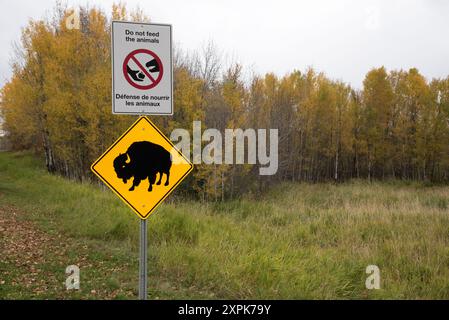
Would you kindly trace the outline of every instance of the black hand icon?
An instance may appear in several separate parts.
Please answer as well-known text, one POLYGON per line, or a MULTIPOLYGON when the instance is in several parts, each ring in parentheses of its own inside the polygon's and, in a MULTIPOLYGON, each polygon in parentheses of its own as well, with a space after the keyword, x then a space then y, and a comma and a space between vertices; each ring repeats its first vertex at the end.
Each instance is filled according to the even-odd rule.
POLYGON ((132 70, 128 65, 127 68, 127 72, 131 77, 134 80, 138 82, 142 82, 145 77, 145 75, 141 72, 138 70, 136 71, 132 70))

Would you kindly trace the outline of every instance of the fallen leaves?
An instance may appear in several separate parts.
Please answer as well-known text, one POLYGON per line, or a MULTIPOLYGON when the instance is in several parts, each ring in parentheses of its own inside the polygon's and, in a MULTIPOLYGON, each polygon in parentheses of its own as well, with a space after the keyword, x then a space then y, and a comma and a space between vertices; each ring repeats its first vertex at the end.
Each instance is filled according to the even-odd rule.
POLYGON ((49 233, 44 232, 32 222, 26 219, 13 208, 2 206, 0 210, 0 238, 1 266, 8 266, 0 270, 0 285, 9 287, 9 292, 6 296, 0 296, 0 299, 16 298, 51 299, 81 298, 100 299, 113 299, 119 296, 124 297, 134 298, 134 292, 129 290, 129 284, 118 287, 109 287, 106 280, 111 278, 115 274, 126 274, 129 270, 129 264, 125 263, 120 264, 112 263, 113 255, 105 255, 106 261, 97 259, 91 259, 92 248, 85 244, 55 232, 49 233), (65 283, 66 277, 65 270, 67 266, 75 264, 80 267, 81 273, 81 290, 66 290, 65 283))
MULTIPOLYGON (((16 211, 6 207, 0 207, 0 229, 2 233, 0 240, 0 249, 4 263, 12 264, 15 268, 14 273, 14 279, 10 281, 10 285, 23 287, 28 290, 35 293, 44 292, 47 290, 46 282, 52 282, 56 280, 54 274, 48 274, 42 275, 47 280, 37 280, 42 273, 42 269, 37 266, 45 263, 44 257, 47 253, 55 250, 54 245, 54 238, 36 228, 31 222, 19 219, 16 211)), ((0 284, 5 284, 5 280, 1 280, 0 284)))

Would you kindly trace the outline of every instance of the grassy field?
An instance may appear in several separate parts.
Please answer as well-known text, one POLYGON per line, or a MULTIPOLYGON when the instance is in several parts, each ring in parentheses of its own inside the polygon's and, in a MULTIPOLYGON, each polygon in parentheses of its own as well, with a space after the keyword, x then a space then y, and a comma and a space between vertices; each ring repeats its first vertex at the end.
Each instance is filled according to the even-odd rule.
MULTIPOLYGON (((341 185, 323 184, 283 184, 257 201, 249 198, 223 203, 207 203, 175 201, 163 204, 149 220, 149 291, 151 299, 183 298, 326 299, 363 299, 396 298, 406 299, 449 298, 449 187, 400 182, 372 183, 353 181, 341 185), (365 267, 376 264, 381 270, 381 290, 365 289, 365 267)), ((137 217, 111 192, 92 185, 76 183, 46 173, 41 162, 26 154, 0 153, 0 299, 35 298, 130 299, 137 295, 139 226, 137 217), (65 291, 65 267, 73 263, 81 268, 81 291, 65 291)))

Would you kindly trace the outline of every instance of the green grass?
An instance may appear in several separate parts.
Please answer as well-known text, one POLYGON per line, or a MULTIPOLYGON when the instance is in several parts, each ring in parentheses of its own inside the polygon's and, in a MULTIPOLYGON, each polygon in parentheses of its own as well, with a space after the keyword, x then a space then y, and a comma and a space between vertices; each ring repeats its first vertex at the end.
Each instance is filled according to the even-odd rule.
MULTIPOLYGON (((157 212, 149 218, 149 238, 150 298, 220 298, 287 299, 370 299, 397 298, 410 299, 449 299, 449 187, 400 182, 370 183, 363 181, 353 181, 341 185, 323 184, 283 184, 259 199, 246 198, 222 203, 201 203, 193 201, 179 201, 161 205, 157 212), (381 290, 367 290, 365 286, 365 267, 373 263, 381 270, 381 290)), ((45 173, 41 162, 26 154, 0 153, 0 206, 13 206, 24 213, 24 218, 34 222, 48 234, 62 234, 61 242, 67 242, 72 255, 71 259, 65 257, 64 263, 86 257, 85 269, 81 264, 81 292, 66 294, 63 286, 41 295, 31 295, 21 286, 0 285, 0 298, 34 297, 39 298, 95 298, 91 291, 105 292, 105 298, 135 298, 137 285, 139 220, 112 192, 92 185, 76 183, 45 173)), ((61 283, 65 281, 64 266, 59 264, 49 254, 46 264, 50 272, 55 273, 61 283)), ((2 261, 0 271, 12 267, 2 261)))

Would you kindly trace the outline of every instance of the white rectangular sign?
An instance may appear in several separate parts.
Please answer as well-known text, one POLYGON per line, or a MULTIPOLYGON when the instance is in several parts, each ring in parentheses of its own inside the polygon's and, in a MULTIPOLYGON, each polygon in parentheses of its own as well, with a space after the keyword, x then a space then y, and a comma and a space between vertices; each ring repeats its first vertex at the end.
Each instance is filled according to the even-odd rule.
POLYGON ((113 114, 172 115, 173 109, 172 30, 171 25, 159 24, 112 21, 112 94, 113 114))

